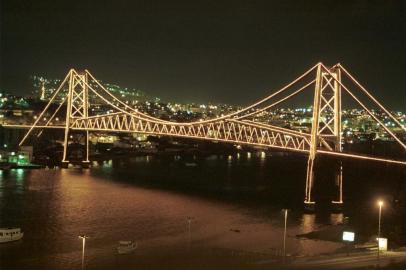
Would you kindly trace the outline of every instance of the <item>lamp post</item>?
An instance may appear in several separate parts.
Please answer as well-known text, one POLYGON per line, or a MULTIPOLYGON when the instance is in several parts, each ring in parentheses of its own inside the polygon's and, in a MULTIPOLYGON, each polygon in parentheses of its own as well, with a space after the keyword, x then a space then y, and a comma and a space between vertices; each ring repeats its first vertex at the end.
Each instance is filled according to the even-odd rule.
POLYGON ((82 240, 82 270, 84 270, 84 262, 85 250, 85 246, 86 238, 90 238, 88 236, 84 235, 80 235, 78 236, 80 240, 81 238, 82 240))
POLYGON ((188 225, 188 244, 190 250, 191 247, 191 223, 193 219, 194 218, 189 216, 187 217, 188 225))
POLYGON ((286 262, 286 239, 287 223, 288 209, 283 209, 284 213, 284 229, 283 246, 283 261, 286 262))
POLYGON ((380 200, 379 202, 378 200, 379 210, 378 227, 378 240, 377 238, 378 244, 377 255, 378 263, 378 267, 380 263, 380 242, 381 226, 381 215, 383 203, 384 202, 380 200))

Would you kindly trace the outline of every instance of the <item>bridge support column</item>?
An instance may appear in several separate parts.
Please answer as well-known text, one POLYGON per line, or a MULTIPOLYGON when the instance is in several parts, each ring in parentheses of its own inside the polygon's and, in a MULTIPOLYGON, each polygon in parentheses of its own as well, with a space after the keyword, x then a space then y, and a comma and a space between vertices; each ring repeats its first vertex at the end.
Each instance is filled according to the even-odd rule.
POLYGON ((335 211, 342 211, 343 203, 343 188, 342 184, 343 180, 343 173, 342 162, 340 161, 336 174, 335 179, 335 185, 337 190, 336 199, 332 201, 332 210, 335 211))
POLYGON ((74 87, 73 86, 73 79, 74 75, 73 74, 73 70, 70 70, 69 75, 69 88, 67 96, 67 106, 65 124, 64 138, 63 151, 63 155, 61 164, 62 168, 68 168, 69 162, 67 158, 68 145, 69 141, 68 139, 69 137, 69 127, 71 118, 72 106, 72 92, 74 87))
POLYGON ((90 167, 89 152, 89 131, 86 131, 85 142, 85 160, 82 161, 82 167, 84 168, 88 168, 90 167))
MULTIPOLYGON (((334 89, 334 129, 335 141, 334 143, 336 152, 342 152, 342 127, 341 120, 342 122, 341 115, 341 86, 339 82, 341 82, 341 70, 339 66, 336 66, 333 70, 335 77, 333 91, 334 89)), ((332 202, 332 207, 333 211, 342 211, 343 205, 343 168, 342 161, 339 161, 337 168, 335 179, 335 184, 337 191, 336 198, 332 202)))
POLYGON ((308 162, 307 167, 306 184, 304 206, 305 204, 305 210, 313 211, 315 207, 315 203, 312 198, 312 191, 314 183, 314 162, 316 157, 318 141, 319 122, 320 112, 321 90, 322 79, 321 64, 319 64, 317 68, 314 99, 313 110, 312 127, 311 134, 310 149, 308 162))
MULTIPOLYGON (((324 147, 331 151, 342 152, 341 117, 341 73, 340 66, 337 65, 327 70, 322 68, 322 64, 318 64, 317 73, 315 83, 315 89, 312 120, 312 126, 310 142, 309 157, 307 166, 306 185, 305 199, 304 203, 307 210, 313 210, 315 206, 312 196, 312 191, 315 179, 314 167, 314 163, 316 159, 317 151, 318 147, 324 147)), ((342 162, 336 168, 335 184, 338 190, 337 194, 332 202, 334 210, 341 210, 343 202, 342 190, 343 176, 342 162)))
MULTIPOLYGON (((64 148, 62 162, 62 167, 67 168, 70 162, 68 159, 68 151, 70 134, 70 125, 75 119, 88 117, 88 83, 87 85, 88 78, 87 73, 79 73, 71 69, 69 76, 69 88, 67 98, 67 106, 65 126, 64 143, 64 148)), ((82 167, 87 168, 90 166, 89 155, 89 131, 85 130, 85 150, 84 157, 81 162, 82 167)), ((78 161, 74 162, 77 164, 78 161)))
MULTIPOLYGON (((88 75, 86 71, 83 78, 85 82, 85 84, 83 84, 83 96, 84 100, 83 109, 83 115, 86 119, 88 116, 89 107, 88 96, 88 84, 87 86, 88 79, 88 75)), ((89 154, 89 132, 87 129, 85 132, 85 160, 82 160, 82 167, 84 168, 88 168, 90 167, 89 154)))
POLYGON ((306 185, 305 195, 305 199, 304 204, 305 210, 310 211, 314 211, 315 209, 315 203, 312 199, 312 191, 314 180, 314 159, 310 155, 308 161, 307 166, 306 185))

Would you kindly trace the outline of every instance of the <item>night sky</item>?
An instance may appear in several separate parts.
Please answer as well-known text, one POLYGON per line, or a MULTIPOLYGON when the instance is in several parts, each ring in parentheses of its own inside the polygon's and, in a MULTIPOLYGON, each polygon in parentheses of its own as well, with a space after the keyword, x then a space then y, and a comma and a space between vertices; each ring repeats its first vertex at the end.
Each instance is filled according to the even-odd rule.
POLYGON ((99 79, 124 86, 136 88, 171 101, 218 102, 246 105, 285 84, 319 61, 329 65, 339 62, 356 75, 388 108, 406 110, 406 88, 404 83, 406 68, 406 1, 286 1, 137 1, 81 1, 1 0, 0 90, 21 94, 30 92, 29 75, 37 74, 61 79, 70 68, 87 68, 99 79))

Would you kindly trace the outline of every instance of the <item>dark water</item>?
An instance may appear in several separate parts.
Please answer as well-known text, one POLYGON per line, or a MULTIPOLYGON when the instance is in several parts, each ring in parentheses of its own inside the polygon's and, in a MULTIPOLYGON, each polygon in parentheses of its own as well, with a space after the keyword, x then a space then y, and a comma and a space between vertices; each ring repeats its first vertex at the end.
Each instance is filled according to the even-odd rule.
MULTIPOLYGON (((10 226, 21 227, 25 234, 22 241, 0 245, 1 269, 81 269, 81 243, 77 235, 84 234, 91 236, 86 243, 86 269, 115 269, 133 261, 147 261, 170 253, 175 259, 191 255, 191 250, 216 252, 233 250, 272 254, 282 248, 283 216, 280 209, 286 206, 293 210, 289 213, 287 246, 289 253, 297 255, 309 255, 329 252, 341 247, 340 243, 297 238, 296 235, 310 232, 331 224, 343 223, 344 214, 333 214, 324 211, 313 214, 306 214, 301 211, 305 163, 302 157, 262 157, 253 156, 214 156, 197 159, 172 156, 164 157, 143 157, 95 163, 91 169, 24 170, 18 169, 0 173, 0 227, 10 226), (119 240, 136 240, 139 247, 135 254, 123 257, 116 255, 115 248, 119 240), (189 235, 187 217, 193 218, 189 235)), ((366 200, 373 199, 374 190, 354 172, 353 178, 362 181, 359 185, 350 184, 347 190, 350 203, 359 204, 355 190, 364 187, 366 200)), ((321 179, 320 185, 329 195, 333 189, 327 180, 321 179)))

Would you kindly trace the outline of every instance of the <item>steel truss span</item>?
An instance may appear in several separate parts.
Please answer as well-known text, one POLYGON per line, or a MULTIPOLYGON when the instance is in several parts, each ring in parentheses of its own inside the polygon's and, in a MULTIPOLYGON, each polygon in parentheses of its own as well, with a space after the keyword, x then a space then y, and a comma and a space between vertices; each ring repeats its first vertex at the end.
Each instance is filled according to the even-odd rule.
POLYGON ((157 122, 141 118, 135 115, 127 113, 118 113, 114 115, 108 115, 84 119, 77 119, 71 123, 70 128, 77 130, 100 131, 123 132, 129 132, 171 136, 206 140, 227 142, 231 143, 269 147, 304 152, 308 152, 310 148, 310 136, 308 135, 286 129, 277 129, 273 126, 263 127, 250 123, 231 119, 229 120, 220 120, 202 124, 197 123, 193 124, 184 124, 180 125, 162 122, 157 122))
MULTIPOLYGON (((238 111, 213 119, 182 123, 168 121, 156 118, 144 113, 122 101, 111 93, 87 70, 81 72, 71 69, 36 120, 30 127, 20 143, 22 145, 34 130, 39 129, 38 138, 42 133, 42 129, 53 128, 64 130, 64 150, 62 163, 67 166, 69 162, 67 152, 69 145, 70 132, 75 131, 83 133, 86 147, 86 154, 83 160, 85 164, 89 164, 89 132, 120 132, 149 134, 159 136, 169 136, 222 142, 240 145, 250 145, 273 149, 300 152, 308 155, 305 196, 305 204, 309 209, 314 206, 312 190, 314 185, 314 164, 316 156, 320 154, 329 155, 345 158, 351 158, 406 165, 406 161, 343 152, 342 123, 342 95, 346 94, 357 104, 405 151, 406 146, 361 99, 355 92, 353 88, 388 117, 405 133, 405 128, 393 114, 388 110, 339 63, 330 68, 318 63, 285 86, 266 97, 238 111), (270 109, 298 95, 308 92, 313 96, 311 133, 301 132, 273 125, 266 118, 270 109), (65 124, 55 125, 55 118, 61 109, 66 107, 65 124), (99 107, 109 108, 109 114, 99 113, 94 109, 99 107), (56 110, 50 111, 51 104, 56 103, 57 99, 60 103, 56 110), (52 116, 44 121, 45 113, 52 116)), ((343 171, 341 160, 336 175, 335 181, 337 188, 336 198, 332 201, 334 205, 343 205, 343 171)), ((10 127, 25 127, 16 125, 3 125, 10 127)))

